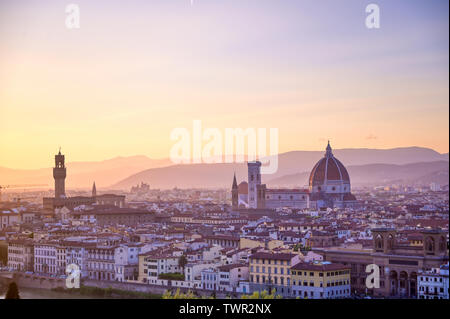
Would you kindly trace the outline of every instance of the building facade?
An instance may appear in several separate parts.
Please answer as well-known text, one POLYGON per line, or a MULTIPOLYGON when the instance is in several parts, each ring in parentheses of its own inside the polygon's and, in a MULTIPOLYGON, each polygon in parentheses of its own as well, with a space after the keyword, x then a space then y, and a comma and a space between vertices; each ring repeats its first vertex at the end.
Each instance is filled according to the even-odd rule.
POLYGON ((288 297, 291 295, 291 277, 290 270, 292 266, 300 262, 300 257, 298 254, 284 253, 258 252, 249 256, 249 278, 251 291, 261 291, 265 290, 270 292, 275 291, 277 294, 288 297))
POLYGON ((341 264, 334 264, 325 262, 317 263, 307 263, 301 262, 291 267, 292 283, 292 296, 295 297, 311 299, 326 299, 349 298, 351 294, 350 279, 350 274, 351 270, 349 266, 345 266, 341 264))
POLYGON ((232 207, 234 211, 239 208, 260 209, 266 209, 289 208, 298 209, 315 208, 319 209, 324 208, 336 208, 355 207, 357 204, 355 196, 351 192, 351 185, 349 175, 345 167, 333 154, 330 144, 328 143, 324 157, 317 162, 310 173, 308 189, 268 189, 266 185, 261 183, 261 167, 262 163, 258 161, 247 163, 248 169, 248 179, 247 190, 243 189, 246 185, 242 183, 238 186, 234 175, 232 190, 232 207))
POLYGON ((34 244, 34 272, 42 274, 48 274, 56 276, 62 273, 59 273, 57 249, 58 245, 55 243, 48 243, 42 242, 34 244))
POLYGON ((96 246, 98 247, 87 248, 87 265, 88 275, 89 279, 96 280, 115 281, 115 264, 114 253, 116 247, 112 246, 104 246, 106 247, 96 246))
POLYGON ((449 299, 449 264, 447 263, 446 265, 426 271, 419 271, 418 278, 418 299, 449 299))
POLYGON ((118 281, 123 282, 131 280, 138 280, 139 264, 139 254, 141 250, 141 247, 137 245, 121 245, 116 248, 114 253, 115 265, 115 280, 118 281))
POLYGON ((34 245, 32 240, 12 240, 8 242, 8 256, 7 267, 15 271, 33 271, 34 265, 34 245))
POLYGON ((417 279, 419 271, 425 269, 437 268, 448 262, 448 253, 446 237, 447 233, 442 230, 425 230, 421 232, 424 244, 423 246, 415 246, 398 244, 396 240, 396 230, 388 228, 380 228, 376 229, 372 229, 373 243, 372 248, 344 248, 340 247, 320 248, 313 249, 313 251, 322 255, 325 261, 335 263, 339 263, 351 267, 351 284, 352 292, 368 293, 375 296, 386 297, 408 297, 413 298, 417 297, 417 279), (366 272, 367 266, 373 264, 379 267, 380 279, 380 287, 368 289, 366 285, 366 280, 368 273, 366 272))

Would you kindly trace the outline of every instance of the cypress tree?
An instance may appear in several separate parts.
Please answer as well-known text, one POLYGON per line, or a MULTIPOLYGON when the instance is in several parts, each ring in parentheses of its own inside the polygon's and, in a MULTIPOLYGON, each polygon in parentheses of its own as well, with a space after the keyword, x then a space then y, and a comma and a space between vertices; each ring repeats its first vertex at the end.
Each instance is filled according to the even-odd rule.
POLYGON ((16 283, 15 282, 11 282, 8 287, 7 294, 6 292, 5 299, 20 299, 20 297, 18 287, 16 283))

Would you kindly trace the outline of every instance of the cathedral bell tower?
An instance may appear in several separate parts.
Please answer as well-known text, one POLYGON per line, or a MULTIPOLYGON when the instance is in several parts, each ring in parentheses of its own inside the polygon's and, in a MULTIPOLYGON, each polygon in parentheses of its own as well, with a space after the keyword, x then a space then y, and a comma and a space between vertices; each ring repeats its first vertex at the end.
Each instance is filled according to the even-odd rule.
POLYGON ((59 152, 55 157, 55 166, 53 169, 53 175, 55 182, 55 198, 64 198, 65 196, 65 182, 66 174, 65 159, 64 155, 61 154, 61 150, 59 150, 59 152))

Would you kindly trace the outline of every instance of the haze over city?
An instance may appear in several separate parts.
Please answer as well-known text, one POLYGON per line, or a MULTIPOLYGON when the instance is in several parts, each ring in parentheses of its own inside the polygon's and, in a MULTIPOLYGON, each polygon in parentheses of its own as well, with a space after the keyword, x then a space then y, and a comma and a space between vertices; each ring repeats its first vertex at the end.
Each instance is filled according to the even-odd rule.
MULTIPOLYGON (((426 308, 432 319, 441 312, 436 307, 449 299, 449 2, 442 0, 104 0, 26 0, 1 0, 0 5, 0 299, 0 318, 10 303, 17 315, 24 309, 8 299, 144 299, 142 313, 161 308, 164 316, 180 318, 232 318, 240 314, 252 318, 289 318, 304 313, 309 304, 316 313, 329 309, 332 316, 362 315, 395 308, 402 312, 398 318, 409 317, 404 307, 383 308, 367 299, 417 299, 409 304, 426 308), (354 309, 361 298, 362 312, 354 309), (424 300, 438 300, 429 307, 424 300), (327 300, 339 299, 327 308, 327 300)), ((141 312, 136 306, 113 302, 99 308, 102 317, 117 317, 119 307, 127 318, 141 312)), ((62 314, 73 308, 80 314, 88 308, 71 305, 59 313, 50 302, 47 313, 62 314)))
POLYGON ((224 128, 279 127, 279 151, 320 150, 329 138, 335 148, 373 148, 382 149, 416 146, 432 148, 440 153, 448 153, 448 3, 444 1, 378 1, 382 9, 380 29, 370 30, 365 27, 365 3, 354 0, 342 4, 336 1, 240 1, 198 0, 192 6, 188 0, 152 1, 128 1, 125 9, 120 1, 80 1, 80 29, 69 30, 64 26, 65 6, 61 1, 3 1, 0 5, 0 36, 4 44, 0 54, 0 167, 31 169, 51 167, 52 161, 48 154, 54 154, 61 145, 72 161, 99 161, 121 156, 145 155, 153 159, 168 158, 171 146, 170 131, 178 127, 191 128, 193 119, 202 119, 204 127, 224 128))

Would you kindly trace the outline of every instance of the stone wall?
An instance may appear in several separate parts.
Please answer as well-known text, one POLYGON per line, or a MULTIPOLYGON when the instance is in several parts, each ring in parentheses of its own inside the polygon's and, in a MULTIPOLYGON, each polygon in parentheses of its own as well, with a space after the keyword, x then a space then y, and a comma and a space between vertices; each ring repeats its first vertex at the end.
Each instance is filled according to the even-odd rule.
POLYGON ((15 273, 12 279, 9 279, 9 282, 14 280, 19 287, 30 288, 51 289, 61 287, 65 287, 65 279, 57 278, 46 277, 34 275, 15 273))
MULTIPOLYGON (((82 280, 82 284, 85 286, 103 288, 110 288, 122 290, 133 291, 155 294, 164 294, 168 289, 174 292, 178 289, 180 289, 180 292, 186 293, 190 290, 201 296, 210 297, 213 293, 213 291, 200 289, 193 289, 168 286, 170 287, 136 283, 121 282, 111 281, 82 280)), ((217 298, 226 298, 227 294, 222 292, 215 292, 217 298)))

